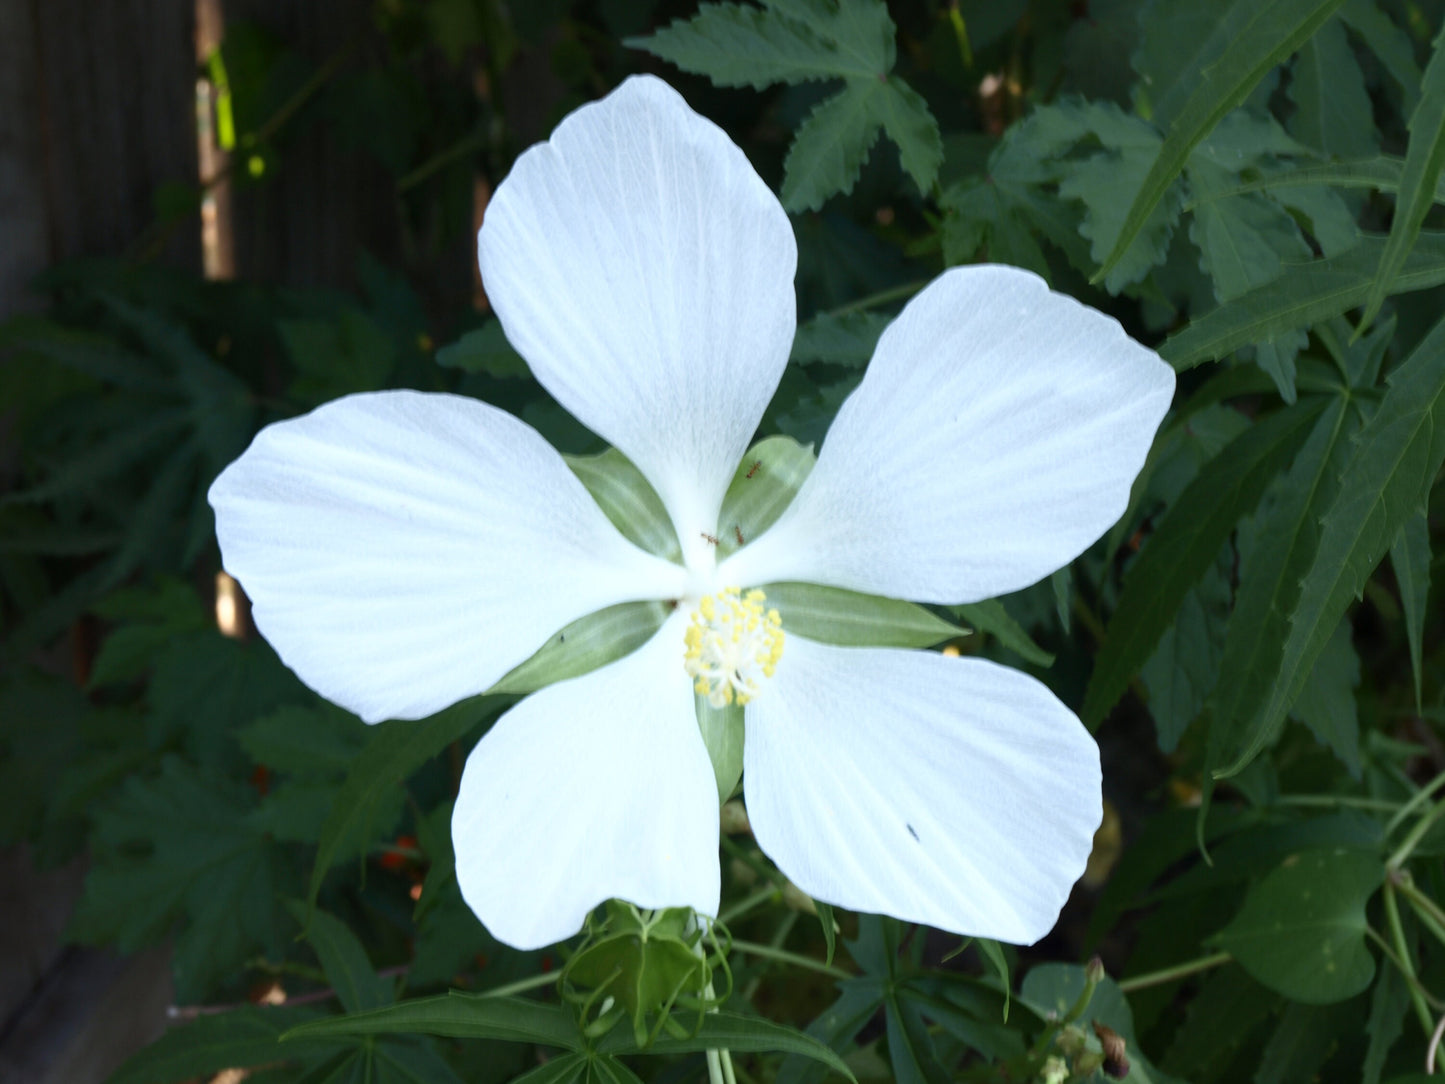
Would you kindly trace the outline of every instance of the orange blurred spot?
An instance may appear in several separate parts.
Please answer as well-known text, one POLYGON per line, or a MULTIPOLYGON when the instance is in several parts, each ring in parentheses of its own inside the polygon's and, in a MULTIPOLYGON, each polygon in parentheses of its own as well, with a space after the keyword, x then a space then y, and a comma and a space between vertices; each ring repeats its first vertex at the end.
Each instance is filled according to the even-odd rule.
POLYGON ((419 901, 422 894, 422 885, 418 883, 412 885, 409 891, 410 898, 414 901, 419 901))
POLYGON ((545 973, 550 973, 553 968, 553 963, 551 955, 543 955, 541 962, 541 970, 545 973))
POLYGON ((258 765, 253 771, 250 777, 250 783, 260 796, 264 797, 269 793, 270 775, 269 769, 263 765, 258 765))

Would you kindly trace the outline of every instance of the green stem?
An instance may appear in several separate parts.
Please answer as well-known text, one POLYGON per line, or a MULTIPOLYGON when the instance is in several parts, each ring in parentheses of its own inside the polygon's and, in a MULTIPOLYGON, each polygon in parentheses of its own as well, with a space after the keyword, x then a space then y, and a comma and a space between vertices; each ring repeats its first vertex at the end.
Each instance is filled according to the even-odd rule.
MULTIPOLYGON (((787 911, 782 918, 769 941, 769 947, 775 950, 781 949, 783 945, 795 926, 798 919, 798 911, 787 911)), ((761 983, 764 973, 764 969, 759 969, 743 990, 742 995, 744 1000, 751 1002, 761 983)))
POLYGON ((771 885, 755 892, 722 912, 717 920, 725 926, 751 911, 761 904, 781 900, 781 890, 771 885))
POLYGON ((1415 911, 1418 919, 1445 946, 1445 912, 1427 895, 1418 888, 1408 876, 1402 876, 1394 881, 1396 890, 1405 897, 1415 911))
POLYGON ((1118 980, 1117 985, 1122 992, 1127 993, 1160 985, 1206 971, 1229 962, 1233 959, 1229 952, 1220 952, 1168 968, 1127 979, 1118 980))
MULTIPOLYGON (((1384 886, 1383 899, 1385 912, 1395 950, 1392 954, 1387 947, 1382 945, 1407 981, 1410 997, 1423 1030, 1427 1036, 1433 1031, 1434 1021, 1424 1001, 1409 953, 1400 918, 1394 885, 1387 876, 1384 886)), ((1378 935, 1368 931, 1379 940, 1378 935)))
POLYGON ((402 193, 423 182, 453 162, 487 146, 491 138, 491 133, 487 131, 480 131, 467 136, 425 161, 396 182, 397 193, 402 193))
POLYGON ((1428 801, 1432 794, 1445 783, 1445 771, 1435 777, 1424 787, 1419 790, 1406 802, 1402 805, 1385 827, 1384 834, 1388 836, 1421 805, 1428 801))
POLYGON ((1381 799, 1362 798, 1342 795, 1312 794, 1283 795, 1276 800, 1276 804, 1307 807, 1346 808, 1354 808, 1379 812, 1398 811, 1400 807, 1399 803, 1381 799))
POLYGON ((812 958, 763 944, 733 940, 732 947, 733 951, 803 967, 842 980, 853 978, 853 974, 842 969, 824 963, 812 958))
POLYGON ((1398 870, 1409 858, 1415 848, 1429 830, 1445 813, 1445 801, 1440 801, 1429 812, 1420 818, 1386 863, 1387 869, 1391 871, 1398 870))
POLYGON ((721 1062, 719 1051, 715 1049, 706 1049, 705 1054, 709 1080, 709 1084, 725 1084, 721 1067, 721 1062))
POLYGON ((556 983, 559 975, 547 973, 537 975, 500 986, 477 992, 474 996, 485 998, 507 996, 556 983))
POLYGON ((931 280, 918 280, 881 291, 828 311, 824 315, 835 317, 880 306, 911 297, 923 289, 931 280))

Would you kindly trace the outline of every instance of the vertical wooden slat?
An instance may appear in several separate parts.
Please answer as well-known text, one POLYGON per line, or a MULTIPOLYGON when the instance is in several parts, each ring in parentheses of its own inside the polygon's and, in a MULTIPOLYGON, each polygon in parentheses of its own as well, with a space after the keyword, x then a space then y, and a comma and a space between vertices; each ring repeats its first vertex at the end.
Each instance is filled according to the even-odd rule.
POLYGON ((30 278, 47 264, 49 255, 44 174, 44 144, 40 123, 40 101, 37 66, 35 62, 36 36, 30 0, 0 0, 0 320, 36 304, 25 288, 30 278))
MULTIPOLYGON (((165 182, 194 183, 197 169, 194 130, 194 35, 191 0, 33 0, 40 107, 45 142, 46 180, 51 259, 125 252, 154 218, 154 191, 165 182)), ((172 232, 164 257, 187 267, 199 266, 198 228, 192 221, 172 232)))
MULTIPOLYGON (((353 286, 359 249, 388 261, 396 258, 398 233, 394 182, 374 160, 334 139, 325 125, 302 125, 286 139, 277 174, 269 183, 237 191, 234 197, 236 264, 239 275, 289 285, 353 286)), ((330 0, 326 4, 298 3, 293 0, 224 0, 227 24, 243 19, 264 27, 321 69, 350 44, 352 67, 377 47, 370 0, 330 0)))

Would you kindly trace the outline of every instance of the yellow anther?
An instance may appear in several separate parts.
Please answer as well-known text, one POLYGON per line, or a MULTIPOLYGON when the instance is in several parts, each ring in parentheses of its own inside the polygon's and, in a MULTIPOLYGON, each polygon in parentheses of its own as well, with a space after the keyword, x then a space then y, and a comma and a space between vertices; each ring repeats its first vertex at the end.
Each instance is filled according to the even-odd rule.
POLYGON ((783 651, 784 636, 778 611, 764 609, 765 595, 760 589, 750 589, 745 595, 736 587, 729 587, 700 600, 685 634, 684 668, 695 680, 694 689, 714 706, 720 708, 733 703, 745 705, 759 693, 761 679, 772 676, 783 651))

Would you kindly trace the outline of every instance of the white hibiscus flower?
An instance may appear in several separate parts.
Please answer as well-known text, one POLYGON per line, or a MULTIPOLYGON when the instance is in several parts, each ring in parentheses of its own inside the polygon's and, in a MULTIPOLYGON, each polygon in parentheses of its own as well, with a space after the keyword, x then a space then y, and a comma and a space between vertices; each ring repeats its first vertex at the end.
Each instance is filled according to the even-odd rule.
POLYGON ((572 935, 592 908, 611 897, 717 915, 719 792, 695 714, 695 685, 714 700, 745 699, 744 789, 755 839, 791 880, 820 900, 964 933, 1029 944, 1049 931, 1088 854, 1101 807, 1099 752, 1083 726, 1039 681, 990 662, 913 650, 830 646, 787 631, 751 591, 788 580, 950 605, 1025 588, 1076 557, 1119 517, 1174 388, 1173 371, 1109 319, 1010 267, 951 269, 915 297, 883 334, 862 383, 843 405, 800 492, 771 528, 719 562, 720 504, 786 366, 795 329, 795 241, 787 216, 738 148, 663 82, 643 76, 575 112, 519 160, 489 205, 478 243, 484 283, 508 337, 541 383, 565 408, 639 467, 665 505, 682 551, 680 564, 642 551, 619 534, 560 456, 530 426, 479 400, 402 391, 350 396, 264 430, 210 490, 225 565, 252 596, 257 627, 307 685, 369 721, 426 716, 490 687, 572 621, 622 601, 663 600, 676 608, 651 640, 618 661, 528 695, 500 718, 469 756, 452 822, 459 883, 467 902, 498 939, 527 949, 572 935))

